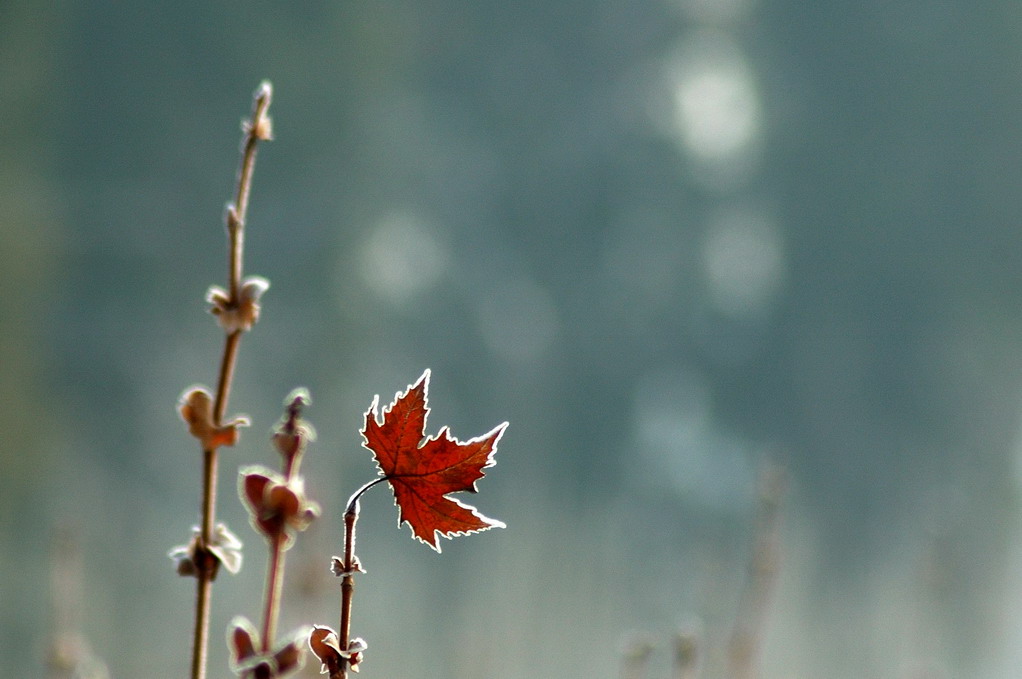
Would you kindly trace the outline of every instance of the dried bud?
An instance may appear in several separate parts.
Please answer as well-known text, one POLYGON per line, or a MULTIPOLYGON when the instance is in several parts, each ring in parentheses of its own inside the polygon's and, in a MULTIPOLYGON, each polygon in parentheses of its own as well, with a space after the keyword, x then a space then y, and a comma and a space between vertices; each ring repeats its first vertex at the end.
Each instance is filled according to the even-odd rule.
POLYGON ((301 412, 304 407, 312 402, 306 389, 298 388, 291 392, 285 402, 286 409, 282 418, 274 430, 273 443, 287 463, 287 468, 294 470, 294 464, 303 450, 306 443, 315 439, 315 431, 311 425, 301 418, 301 412))
POLYGON ((168 557, 172 559, 175 563, 175 569, 178 574, 183 577, 189 577, 197 575, 197 567, 194 558, 195 549, 196 545, 192 542, 187 545, 179 545, 172 548, 168 553, 168 557))
POLYGON ((274 654, 274 659, 276 660, 279 674, 282 675, 290 671, 297 669, 303 664, 304 658, 304 647, 299 643, 309 635, 308 627, 296 633, 296 637, 300 635, 301 638, 296 638, 279 648, 274 654))
POLYGON ((261 141, 270 141, 273 139, 272 118, 266 115, 261 115, 253 126, 250 122, 246 127, 246 132, 252 133, 252 136, 261 141))
POLYGON ((255 94, 255 104, 254 121, 244 121, 242 128, 246 135, 250 135, 261 141, 268 141, 273 139, 272 126, 272 119, 266 115, 266 111, 269 107, 272 96, 272 84, 268 81, 263 81, 255 94))

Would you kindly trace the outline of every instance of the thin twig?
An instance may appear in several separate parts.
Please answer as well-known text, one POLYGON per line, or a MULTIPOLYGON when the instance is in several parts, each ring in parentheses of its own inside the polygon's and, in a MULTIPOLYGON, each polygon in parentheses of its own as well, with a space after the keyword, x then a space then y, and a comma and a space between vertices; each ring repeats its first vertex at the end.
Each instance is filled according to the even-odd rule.
POLYGON ((259 141, 272 139, 272 132, 269 119, 266 114, 272 99, 272 87, 268 81, 263 81, 255 95, 252 118, 245 126, 246 134, 238 176, 236 200, 228 211, 227 225, 231 241, 230 258, 230 296, 232 301, 237 301, 242 272, 243 238, 251 186, 251 180, 259 141))
MULTIPOLYGON (((236 307, 240 301, 243 254, 243 235, 258 141, 271 138, 269 119, 266 114, 272 97, 272 88, 268 82, 263 82, 255 94, 252 118, 245 126, 246 135, 242 155, 235 203, 227 209, 227 227, 229 242, 229 306, 236 307)), ((218 455, 215 447, 203 450, 203 482, 202 513, 196 574, 197 580, 195 619, 191 673, 192 679, 204 679, 207 665, 211 585, 217 571, 218 562, 207 548, 212 543, 215 518, 217 470, 218 455)), ((227 334, 221 361, 213 413, 214 425, 220 426, 225 415, 242 331, 235 329, 227 334)))
MULTIPOLYGON (((267 577, 262 636, 262 652, 268 654, 274 642, 281 603, 281 598, 287 537, 286 531, 280 531, 269 540, 270 556, 267 577)), ((295 396, 287 406, 287 418, 280 429, 280 434, 288 437, 289 442, 296 441, 292 454, 284 455, 283 466, 283 473, 286 480, 291 481, 297 473, 304 444, 299 437, 298 421, 302 404, 308 401, 307 393, 304 397, 295 396)))
POLYGON ((624 651, 623 656, 622 679, 646 679, 650 658, 654 650, 654 644, 648 639, 641 636, 630 641, 624 651))
POLYGON ((267 588, 262 631, 262 653, 270 653, 276 632, 276 626, 280 605, 284 568, 284 560, 285 556, 284 543, 285 537, 283 533, 272 538, 270 546, 270 561, 267 576, 267 588))
MULTIPOLYGON (((342 648, 348 649, 350 641, 351 612, 354 589, 354 573, 355 569, 354 558, 355 527, 358 517, 357 499, 354 504, 349 505, 344 517, 345 527, 344 573, 341 586, 342 595, 340 616, 339 637, 342 648)), ((330 679, 347 679, 348 659, 342 656, 339 671, 330 679)))
POLYGON ((50 597, 51 617, 50 646, 47 659, 48 675, 51 679, 109 679, 109 673, 105 663, 94 655, 82 630, 82 556, 74 528, 67 525, 60 528, 54 539, 53 549, 50 560, 50 597))
POLYGON ((782 502, 785 488, 785 476, 783 470, 777 466, 769 465, 761 472, 758 511, 752 555, 748 567, 748 579, 738 604, 737 615, 728 648, 729 677, 736 679, 755 679, 758 675, 757 661, 764 634, 764 628, 772 594, 779 570, 781 554, 781 538, 780 531, 782 502))
MULTIPOLYGON (((345 527, 345 545, 342 565, 343 571, 341 587, 341 603, 339 632, 338 636, 340 644, 343 649, 348 649, 350 645, 351 612, 354 590, 354 573, 361 569, 354 552, 356 534, 355 529, 359 513, 359 499, 370 488, 387 480, 387 477, 381 477, 365 484, 353 493, 348 501, 344 517, 345 527)), ((338 672, 334 673, 330 679, 347 679, 348 659, 342 656, 338 672)))
POLYGON ((697 634, 691 630, 687 632, 679 632, 674 638, 674 673, 675 679, 697 679, 698 675, 699 639, 697 634))

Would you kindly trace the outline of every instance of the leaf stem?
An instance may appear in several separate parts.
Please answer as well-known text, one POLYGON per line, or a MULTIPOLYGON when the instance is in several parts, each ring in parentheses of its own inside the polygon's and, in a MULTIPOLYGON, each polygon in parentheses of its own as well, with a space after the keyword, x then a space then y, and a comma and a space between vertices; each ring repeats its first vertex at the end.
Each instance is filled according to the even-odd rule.
MULTIPOLYGON (((391 478, 387 476, 383 476, 365 484, 353 493, 346 506, 346 515, 353 512, 357 516, 359 509, 358 505, 360 497, 371 488, 391 478)), ((354 537, 352 537, 352 546, 353 544, 354 537)))
MULTIPOLYGON (((216 491, 218 452, 215 448, 203 450, 203 489, 199 552, 202 556, 197 561, 197 582, 191 675, 192 679, 205 679, 208 653, 208 637, 210 614, 211 584, 216 575, 218 562, 207 549, 212 540, 215 521, 216 491)), ((246 134, 238 178, 235 204, 228 209, 227 224, 229 243, 229 285, 230 305, 235 306, 240 300, 243 253, 243 235, 258 141, 270 138, 269 121, 266 115, 273 91, 268 82, 263 82, 255 94, 252 118, 245 126, 246 134)), ((241 334, 239 329, 227 334, 220 366, 214 409, 214 424, 220 427, 226 411, 241 334)))

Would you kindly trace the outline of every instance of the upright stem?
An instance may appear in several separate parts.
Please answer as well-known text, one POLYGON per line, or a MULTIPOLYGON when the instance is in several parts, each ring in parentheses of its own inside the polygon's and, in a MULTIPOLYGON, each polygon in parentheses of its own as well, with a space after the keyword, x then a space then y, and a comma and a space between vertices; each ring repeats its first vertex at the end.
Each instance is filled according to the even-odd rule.
POLYGON ((273 642, 280 604, 284 567, 285 550, 283 549, 284 535, 280 534, 272 539, 270 546, 270 560, 267 578, 267 588, 263 622, 262 639, 262 653, 269 653, 273 642))
MULTIPOLYGON (((354 591, 354 573, 361 568, 354 553, 355 539, 355 529, 359 511, 359 499, 368 489, 388 479, 381 477, 362 485, 349 499, 344 517, 345 527, 345 542, 343 560, 343 572, 341 587, 341 605, 339 631, 338 636, 342 649, 348 649, 350 645, 351 610, 354 591)), ((332 675, 330 679, 347 679, 348 660, 342 656, 339 670, 332 675)))
POLYGON ((647 675, 647 671, 649 663, 650 657, 654 649, 653 645, 647 640, 643 639, 636 639, 629 647, 625 649, 623 671, 623 679, 644 679, 647 675))
MULTIPOLYGON (((270 559, 268 568, 262 634, 262 653, 269 653, 272 647, 279 615, 284 570, 286 531, 280 531, 270 539, 270 559)), ((287 481, 291 480, 296 472, 301 452, 301 444, 299 444, 294 453, 285 457, 283 467, 284 476, 287 481)), ((291 435, 295 435, 299 406, 293 402, 289 407, 289 418, 284 427, 284 431, 291 435)))
POLYGON ((681 632, 674 639, 674 673, 675 679, 696 679, 698 675, 699 640, 694 632, 681 632))
MULTIPOLYGON (((339 632, 339 639, 343 649, 347 649, 350 642, 351 609, 354 590, 354 572, 355 568, 354 559, 355 527, 358 516, 358 505, 357 498, 354 502, 350 503, 344 517, 345 525, 344 573, 341 585, 342 593, 339 632)), ((347 679, 348 659, 342 657, 339 672, 330 679, 347 679)))
POLYGON ((214 424, 220 426, 225 416, 239 347, 242 334, 242 330, 236 330, 226 335, 219 373, 217 390, 214 405, 214 424))
POLYGON ((748 578, 738 603, 736 622, 729 642, 728 655, 729 667, 728 676, 734 679, 754 679, 759 676, 757 663, 772 592, 778 576, 781 554, 781 511, 784 493, 785 477, 782 469, 771 465, 761 470, 758 508, 752 553, 748 566, 748 578))
MULTIPOLYGON (((211 585, 217 569, 215 559, 207 549, 200 549, 196 555, 196 573, 197 583, 191 676, 195 679, 204 679, 208 652, 208 633, 210 614, 211 585)), ((203 450, 203 486, 201 534, 200 543, 203 547, 211 542, 215 510, 217 465, 218 460, 216 450, 203 450)))
MULTIPOLYGON (((203 450, 203 487, 199 558, 197 560, 197 582, 191 679, 205 679, 208 651, 208 634, 210 614, 211 585, 219 564, 207 548, 212 541, 214 529, 218 454, 216 448, 203 450)), ((229 243, 229 304, 235 307, 240 301, 243 254, 243 235, 258 141, 270 138, 269 121, 266 115, 271 99, 272 91, 268 82, 264 82, 256 92, 253 107, 252 119, 245 127, 246 135, 239 172, 235 204, 228 209, 227 224, 229 243)), ((240 329, 227 334, 220 367, 214 409, 214 425, 221 426, 226 411, 241 334, 240 329)))
POLYGON ((237 301, 242 270, 243 234, 246 220, 252 177, 259 140, 268 140, 272 137, 269 119, 266 114, 271 101, 272 89, 269 83, 264 81, 256 92, 251 120, 245 126, 246 134, 238 176, 237 189, 235 201, 228 214, 228 230, 231 241, 229 293, 232 301, 237 301))

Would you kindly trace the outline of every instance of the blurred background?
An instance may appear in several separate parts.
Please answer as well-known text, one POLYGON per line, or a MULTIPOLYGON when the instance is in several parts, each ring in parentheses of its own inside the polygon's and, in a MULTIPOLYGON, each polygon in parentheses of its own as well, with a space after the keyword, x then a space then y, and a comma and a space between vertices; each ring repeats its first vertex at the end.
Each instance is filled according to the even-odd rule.
POLYGON ((219 516, 245 541, 245 569, 214 584, 210 676, 228 676, 224 629, 237 613, 258 620, 266 556, 234 491, 240 465, 279 463, 267 439, 290 389, 308 386, 318 438, 303 463, 309 493, 325 511, 289 554, 282 630, 304 623, 337 624, 338 594, 328 558, 341 550, 342 503, 376 470, 357 433, 374 393, 385 401, 432 368, 430 434, 446 424, 463 439, 510 420, 494 466, 469 501, 509 527, 444 543, 442 556, 409 539, 385 487, 363 500, 354 632, 369 641, 363 677, 619 677, 629 648, 651 643, 649 677, 668 677, 673 634, 696 633, 705 677, 727 676, 736 624, 754 617, 760 677, 1018 677, 1022 663, 1022 305, 1022 5, 1014 1, 564 0, 557 2, 306 2, 46 3, 6 0, 0 6, 0 466, 0 655, 10 676, 44 676, 55 638, 73 628, 114 677, 180 677, 188 673, 194 582, 177 577, 166 554, 197 523, 201 455, 176 413, 176 399, 191 383, 213 384, 223 336, 202 302, 207 286, 227 282, 223 210, 233 191, 242 120, 261 79, 273 81, 275 141, 260 148, 249 217, 245 271, 271 279, 260 323, 243 340, 230 413, 248 413, 254 425, 221 459, 219 516), (755 597, 757 479, 766 465, 785 470, 775 549, 780 563, 755 597))

